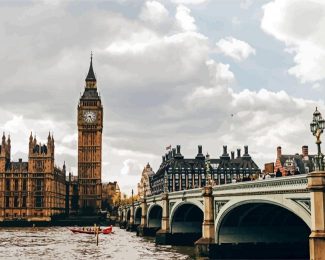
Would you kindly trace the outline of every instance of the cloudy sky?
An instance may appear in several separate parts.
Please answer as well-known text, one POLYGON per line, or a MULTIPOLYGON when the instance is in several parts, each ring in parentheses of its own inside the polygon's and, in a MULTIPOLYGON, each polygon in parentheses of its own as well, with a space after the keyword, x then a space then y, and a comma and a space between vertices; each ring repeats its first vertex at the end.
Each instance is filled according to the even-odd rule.
POLYGON ((281 145, 284 153, 301 152, 301 145, 309 145, 311 152, 315 152, 314 138, 308 129, 316 105, 325 116, 325 2, 320 0, 267 0, 263 1, 237 0, 158 0, 152 1, 132 0, 80 1, 48 0, 40 1, 4 1, 0 1, 0 114, 0 130, 10 134, 12 141, 12 160, 27 159, 28 138, 31 131, 36 134, 39 141, 45 142, 49 131, 53 132, 56 143, 56 163, 61 166, 65 160, 68 168, 77 175, 77 106, 89 65, 90 51, 94 51, 94 68, 104 108, 103 165, 103 181, 118 181, 123 191, 129 193, 139 180, 141 170, 148 161, 156 171, 167 146, 180 144, 185 157, 195 157, 199 145, 214 158, 222 154, 222 145, 227 145, 232 150, 248 145, 250 153, 262 169, 264 164, 275 160, 276 146, 281 145))

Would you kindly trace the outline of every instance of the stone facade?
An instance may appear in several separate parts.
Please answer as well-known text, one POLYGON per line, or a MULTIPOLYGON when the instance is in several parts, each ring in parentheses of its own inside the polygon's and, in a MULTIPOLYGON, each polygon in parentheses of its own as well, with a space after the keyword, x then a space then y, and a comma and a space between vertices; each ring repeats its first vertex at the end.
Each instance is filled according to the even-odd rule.
POLYGON ((54 165, 54 138, 49 133, 47 144, 38 143, 36 138, 31 133, 29 140, 28 162, 23 162, 20 158, 18 162, 12 162, 10 158, 11 148, 10 136, 7 140, 3 134, 0 150, 0 221, 13 220, 42 221, 50 221, 55 215, 65 214, 66 200, 66 186, 65 177, 66 169, 64 164, 62 170, 54 165))
POLYGON ((146 191, 146 195, 149 196, 151 195, 150 182, 150 178, 155 174, 149 163, 144 168, 141 175, 141 179, 137 186, 139 198, 143 198, 144 194, 144 190, 146 191))
POLYGON ((92 57, 88 74, 86 78, 86 84, 84 92, 80 99, 78 106, 78 175, 79 209, 80 213, 90 215, 96 214, 100 210, 102 201, 102 186, 101 177, 102 155, 102 140, 103 118, 103 108, 101 103, 101 99, 97 91, 96 80, 92 64, 92 57))

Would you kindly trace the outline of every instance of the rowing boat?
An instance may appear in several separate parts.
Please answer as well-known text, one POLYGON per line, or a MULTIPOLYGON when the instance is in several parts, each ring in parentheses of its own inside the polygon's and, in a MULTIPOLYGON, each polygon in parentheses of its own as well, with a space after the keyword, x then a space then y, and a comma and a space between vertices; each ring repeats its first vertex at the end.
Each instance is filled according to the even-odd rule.
MULTIPOLYGON (((93 228, 88 228, 82 227, 84 228, 70 228, 69 230, 73 232, 74 233, 91 234, 95 234, 96 232, 97 231, 93 228)), ((100 234, 109 234, 113 232, 112 230, 112 226, 109 226, 109 227, 102 229, 101 229, 97 232, 100 234)))

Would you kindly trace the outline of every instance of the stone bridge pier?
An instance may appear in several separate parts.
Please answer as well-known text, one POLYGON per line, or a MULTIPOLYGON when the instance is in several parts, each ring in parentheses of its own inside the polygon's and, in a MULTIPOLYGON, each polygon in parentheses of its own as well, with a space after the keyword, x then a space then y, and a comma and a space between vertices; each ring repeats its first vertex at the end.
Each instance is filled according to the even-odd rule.
POLYGON ((128 208, 124 207, 120 209, 119 212, 119 227, 122 229, 126 229, 127 223, 127 209, 128 208))
POLYGON ((317 172, 313 172, 308 175, 308 187, 311 192, 311 232, 309 243, 310 247, 310 260, 318 260, 325 259, 325 171, 319 171, 317 172))

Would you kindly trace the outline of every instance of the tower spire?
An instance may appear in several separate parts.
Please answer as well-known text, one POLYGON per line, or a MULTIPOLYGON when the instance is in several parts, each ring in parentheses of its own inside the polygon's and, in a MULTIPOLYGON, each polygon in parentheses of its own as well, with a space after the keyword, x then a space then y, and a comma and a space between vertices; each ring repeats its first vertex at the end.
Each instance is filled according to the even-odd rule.
POLYGON ((86 88, 96 88, 96 79, 95 74, 93 68, 92 61, 93 57, 93 53, 91 52, 90 66, 89 69, 86 79, 85 78, 86 84, 86 88))

